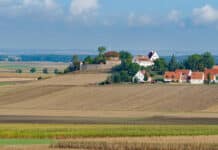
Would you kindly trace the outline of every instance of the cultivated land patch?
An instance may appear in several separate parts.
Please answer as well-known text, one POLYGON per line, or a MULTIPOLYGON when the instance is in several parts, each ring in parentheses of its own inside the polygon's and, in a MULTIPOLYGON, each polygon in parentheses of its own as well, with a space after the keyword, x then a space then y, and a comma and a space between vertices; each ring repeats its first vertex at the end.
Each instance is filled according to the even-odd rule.
POLYGON ((134 85, 128 84, 101 86, 97 84, 107 78, 108 74, 102 73, 76 73, 72 74, 57 76, 50 79, 19 85, 0 86, 0 122, 22 122, 47 123, 51 122, 58 123, 62 122, 67 123, 113 123, 120 124, 124 123, 133 124, 150 124, 154 123, 173 124, 216 124, 218 116, 216 106, 218 106, 218 86, 214 85, 209 86, 205 85, 196 86, 192 85, 134 85))

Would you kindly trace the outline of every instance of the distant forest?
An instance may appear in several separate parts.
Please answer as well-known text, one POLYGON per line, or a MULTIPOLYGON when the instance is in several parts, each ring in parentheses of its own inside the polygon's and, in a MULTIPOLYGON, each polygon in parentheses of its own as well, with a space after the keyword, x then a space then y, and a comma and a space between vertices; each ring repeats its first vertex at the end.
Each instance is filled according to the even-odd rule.
MULTIPOLYGON (((39 61, 56 62, 71 62, 72 58, 72 56, 70 55, 51 55, 43 54, 41 55, 18 55, 12 56, 4 55, 0 55, 0 61, 22 61, 27 62, 34 61, 39 62, 39 61)), ((177 60, 181 62, 181 61, 185 60, 188 56, 188 55, 186 56, 176 56, 177 60)), ((167 61, 169 61, 171 58, 171 56, 160 56, 163 58, 167 61)), ((89 55, 78 55, 80 60, 82 61, 84 58, 88 56, 89 55)), ((214 56, 215 58, 216 64, 218 64, 218 56, 214 56)), ((91 55, 94 57, 95 57, 95 55, 91 55)))

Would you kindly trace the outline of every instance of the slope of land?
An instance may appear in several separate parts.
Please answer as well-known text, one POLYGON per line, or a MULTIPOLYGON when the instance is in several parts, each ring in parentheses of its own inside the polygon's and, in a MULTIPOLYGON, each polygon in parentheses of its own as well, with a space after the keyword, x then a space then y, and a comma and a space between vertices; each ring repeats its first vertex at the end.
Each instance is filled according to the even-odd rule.
POLYGON ((100 86, 96 84, 107 78, 108 74, 85 74, 72 74, 55 77, 47 80, 38 81, 22 85, 8 86, 0 87, 0 115, 41 116, 49 117, 47 116, 92 117, 96 119, 96 117, 127 117, 138 118, 159 116, 176 117, 187 117, 191 118, 196 117, 209 118, 211 117, 218 118, 217 113, 210 113, 213 112, 218 112, 217 105, 218 107, 218 86, 214 85, 214 86, 201 85, 197 86, 191 85, 126 85, 128 84, 120 85, 116 85, 100 86))

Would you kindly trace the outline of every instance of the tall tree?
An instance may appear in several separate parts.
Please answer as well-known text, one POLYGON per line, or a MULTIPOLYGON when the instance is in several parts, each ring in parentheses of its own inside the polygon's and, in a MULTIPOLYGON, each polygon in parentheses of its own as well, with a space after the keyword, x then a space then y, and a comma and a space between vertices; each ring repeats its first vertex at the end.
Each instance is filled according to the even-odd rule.
POLYGON ((107 48, 103 46, 99 46, 101 47, 98 47, 98 51, 100 56, 101 56, 105 53, 106 49, 107 48))
POLYGON ((203 71, 204 69, 204 64, 202 60, 202 56, 198 54, 194 54, 190 56, 189 56, 187 60, 185 62, 185 67, 188 69, 190 69, 194 71, 203 71))
POLYGON ((120 58, 122 62, 124 61, 131 62, 133 57, 132 54, 126 51, 120 51, 120 58))
POLYGON ((171 59, 168 65, 168 70, 171 71, 175 71, 178 67, 178 63, 176 59, 175 55, 172 55, 171 59))
POLYGON ((211 68, 215 65, 215 61, 214 58, 210 52, 204 52, 206 53, 202 54, 202 61, 204 65, 205 68, 211 68))
POLYGON ((165 60, 166 59, 161 58, 156 60, 155 59, 153 70, 159 72, 159 74, 164 74, 164 73, 167 69, 167 64, 165 60))

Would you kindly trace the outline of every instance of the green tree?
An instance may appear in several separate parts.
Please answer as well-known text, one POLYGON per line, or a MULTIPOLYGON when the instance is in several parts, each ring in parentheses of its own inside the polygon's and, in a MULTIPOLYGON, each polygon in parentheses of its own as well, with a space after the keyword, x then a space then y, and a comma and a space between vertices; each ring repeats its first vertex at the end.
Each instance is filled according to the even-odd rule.
POLYGON ((71 63, 64 71, 64 73, 67 73, 75 71, 80 70, 80 61, 78 55, 73 55, 72 58, 71 63))
POLYGON ((172 55, 171 59, 168 65, 168 70, 171 71, 175 71, 178 67, 178 63, 176 59, 175 55, 172 55))
POLYGON ((156 60, 155 60, 153 68, 153 71, 155 71, 159 73, 161 75, 163 75, 166 70, 167 72, 167 64, 165 60, 166 59, 161 58, 156 60))
POLYGON ((120 57, 121 61, 126 61, 131 62, 133 58, 132 54, 126 51, 121 51, 120 53, 120 57))
POLYGON ((101 55, 97 56, 94 60, 94 64, 105 64, 106 63, 106 59, 105 59, 104 55, 101 55))
POLYGON ((70 67, 71 69, 70 68, 71 72, 73 71, 80 70, 80 61, 78 55, 73 55, 72 60, 72 66, 70 67))
POLYGON ((84 63, 87 64, 93 64, 94 63, 94 59, 90 56, 88 56, 84 59, 84 63))
POLYGON ((113 83, 120 83, 121 82, 121 78, 119 73, 114 73, 113 75, 112 73, 111 80, 113 83))
POLYGON ((31 68, 30 71, 30 73, 35 73, 36 72, 36 68, 31 68))
POLYGON ((211 74, 209 74, 211 73, 207 74, 207 81, 209 85, 211 82, 211 74))
POLYGON ((59 70, 57 68, 55 69, 54 70, 54 74, 59 74, 59 70))
POLYGON ((45 74, 48 74, 48 68, 43 68, 42 72, 45 74))
POLYGON ((101 47, 98 47, 98 51, 100 56, 101 56, 105 53, 106 49, 107 48, 103 46, 99 46, 101 47))
POLYGON ((202 54, 202 63, 203 63, 205 68, 211 68, 215 65, 215 61, 214 58, 210 52, 204 52, 206 53, 202 54))
POLYGON ((22 69, 18 69, 17 68, 16 73, 22 73, 23 72, 22 69))
POLYGON ((188 69, 190 69, 194 71, 203 71, 205 67, 203 62, 202 55, 196 54, 192 54, 194 55, 189 56, 187 60, 185 62, 185 67, 188 69))

